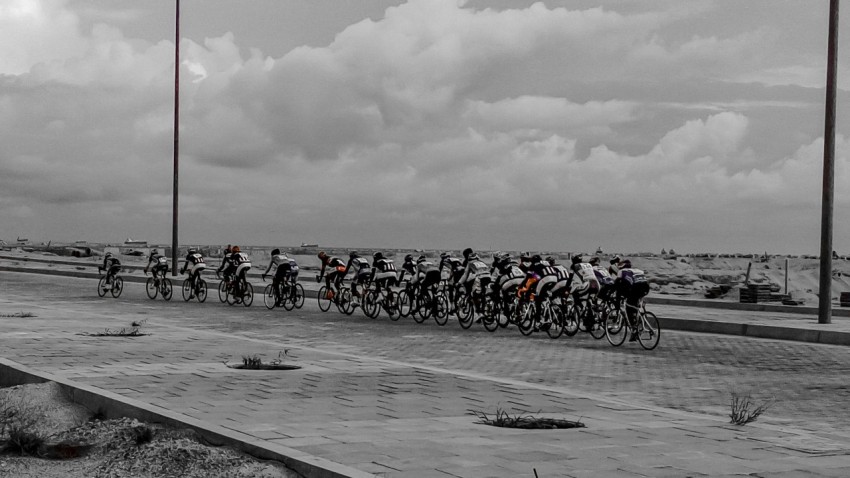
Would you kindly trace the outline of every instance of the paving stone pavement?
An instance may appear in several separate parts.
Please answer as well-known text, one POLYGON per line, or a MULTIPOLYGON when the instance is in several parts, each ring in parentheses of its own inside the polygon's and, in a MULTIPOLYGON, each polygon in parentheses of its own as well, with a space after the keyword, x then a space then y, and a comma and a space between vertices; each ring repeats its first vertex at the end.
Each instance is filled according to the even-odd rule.
MULTIPOLYGON (((452 323, 447 327, 318 312, 311 302, 299 312, 268 311, 258 303, 251 308, 229 307, 212 298, 204 304, 147 300, 141 286, 128 287, 121 299, 96 298, 92 281, 0 272, 0 354, 4 363, 26 367, 171 412, 190 421, 203 422, 378 476, 541 477, 626 476, 850 476, 850 420, 846 416, 850 387, 846 386, 850 347, 669 331, 665 330, 659 348, 649 353, 630 343, 617 349, 583 335, 555 340, 537 336, 525 338, 510 329, 491 334, 478 327, 465 332, 452 323), (498 409, 582 421, 584 429, 526 431, 481 425, 470 410, 490 413, 498 409), (728 424, 730 386, 778 397, 772 410, 756 422, 743 427, 728 424), (239 371, 223 365, 255 352, 270 360, 286 349, 285 361, 302 367, 289 372, 239 371), (88 334, 128 326, 133 320, 145 320, 142 330, 151 335, 133 338, 97 337, 88 334), (34 313, 36 317, 13 317, 17 311, 34 313)), ((658 314, 706 322, 775 323, 806 330, 814 328, 812 317, 658 306, 658 314)), ((850 332, 847 322, 837 320, 825 328, 837 332, 850 332)))

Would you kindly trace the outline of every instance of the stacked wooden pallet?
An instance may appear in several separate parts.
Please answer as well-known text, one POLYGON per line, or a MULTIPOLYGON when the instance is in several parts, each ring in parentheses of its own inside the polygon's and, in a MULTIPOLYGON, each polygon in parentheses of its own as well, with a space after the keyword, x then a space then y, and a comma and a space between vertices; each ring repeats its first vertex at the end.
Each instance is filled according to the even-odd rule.
POLYGON ((772 293, 770 284, 750 284, 745 288, 740 289, 740 293, 739 302, 744 303, 749 303, 768 302, 772 300, 777 300, 771 297, 772 293))

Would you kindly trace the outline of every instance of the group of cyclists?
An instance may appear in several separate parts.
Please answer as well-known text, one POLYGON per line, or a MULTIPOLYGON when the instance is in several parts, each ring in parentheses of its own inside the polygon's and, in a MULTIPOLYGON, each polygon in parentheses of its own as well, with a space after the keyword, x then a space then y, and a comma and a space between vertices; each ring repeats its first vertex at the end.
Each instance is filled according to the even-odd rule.
MULTIPOLYGON (((598 256, 586 260, 580 255, 572 255, 569 266, 560 264, 552 257, 542 257, 538 254, 522 253, 517 257, 501 252, 493 253, 491 263, 487 263, 471 247, 462 251, 462 257, 454 257, 449 253, 442 253, 437 262, 424 255, 407 254, 399 268, 381 252, 374 252, 370 261, 355 251, 350 252, 347 261, 320 251, 317 256, 321 264, 316 280, 325 282, 326 298, 332 300, 339 291, 344 278, 351 276, 352 307, 362 306, 364 291, 371 286, 379 297, 382 291, 403 284, 408 295, 415 298, 441 284, 445 285, 449 303, 453 305, 459 293, 472 298, 477 306, 487 295, 497 300, 514 295, 535 305, 534 312, 539 315, 541 303, 545 298, 624 302, 628 321, 633 324, 641 299, 649 293, 649 285, 643 271, 632 266, 630 260, 615 256, 604 266, 598 256)), ((238 303, 249 286, 246 275, 252 266, 249 256, 237 246, 227 246, 217 274, 238 303)), ((272 250, 269 264, 262 274, 263 281, 274 270, 272 286, 278 301, 283 294, 282 285, 294 287, 300 269, 294 258, 277 248, 272 250)), ((180 272, 187 275, 193 296, 201 273, 206 267, 205 259, 198 247, 189 247, 180 272)), ((168 260, 153 248, 144 271, 156 278, 164 278, 168 271, 168 260)), ((114 254, 107 252, 99 269, 106 272, 104 287, 109 287, 121 264, 114 254)), ((539 328, 544 330, 551 325, 548 318, 538 316, 539 328)))
MULTIPOLYGON (((521 253, 518 258, 502 252, 495 252, 489 265, 471 247, 462 251, 462 258, 446 253, 441 254, 438 262, 423 255, 416 257, 408 253, 399 269, 381 252, 374 252, 371 263, 355 251, 351 252, 347 261, 327 254, 323 251, 317 254, 322 264, 316 281, 325 280, 326 299, 333 299, 339 290, 343 279, 352 273, 350 288, 354 307, 360 306, 365 288, 372 283, 378 297, 384 288, 400 284, 408 277, 405 287, 406 294, 416 297, 445 281, 449 304, 454 304, 457 294, 462 293, 478 302, 488 295, 498 299, 515 295, 538 306, 533 309, 537 315, 542 309, 539 305, 545 298, 612 301, 625 304, 626 313, 630 323, 634 323, 641 299, 647 295, 650 288, 643 271, 633 267, 630 260, 616 256, 610 259, 607 266, 603 266, 599 257, 593 257, 585 261, 582 255, 571 256, 569 266, 560 265, 553 257, 542 258, 539 254, 521 253)), ((536 317, 542 330, 551 326, 546 317, 536 317)), ((585 323, 588 328, 593 324, 585 323)))

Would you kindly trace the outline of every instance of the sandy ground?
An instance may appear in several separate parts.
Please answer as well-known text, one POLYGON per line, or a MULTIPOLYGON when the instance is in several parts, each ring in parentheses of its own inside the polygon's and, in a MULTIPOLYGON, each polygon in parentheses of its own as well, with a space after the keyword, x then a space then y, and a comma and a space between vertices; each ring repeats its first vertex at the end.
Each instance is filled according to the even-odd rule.
POLYGON ((100 420, 93 418, 90 411, 67 400, 55 383, 43 383, 0 388, 0 449, 8 446, 9 426, 17 425, 44 438, 46 445, 38 451, 44 457, 26 456, 8 450, 0 454, 0 476, 22 478, 174 477, 293 478, 301 476, 276 463, 261 461, 228 448, 207 446, 201 443, 193 432, 168 429, 130 419, 100 420), (20 412, 13 419, 9 415, 9 410, 20 412))

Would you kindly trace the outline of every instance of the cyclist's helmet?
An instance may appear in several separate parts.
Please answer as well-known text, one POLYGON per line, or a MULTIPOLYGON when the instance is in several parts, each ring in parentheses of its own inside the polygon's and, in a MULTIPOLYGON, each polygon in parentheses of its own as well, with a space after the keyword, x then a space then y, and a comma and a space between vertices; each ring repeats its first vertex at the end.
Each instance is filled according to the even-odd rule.
POLYGON ((194 254, 199 252, 198 248, 196 247, 190 247, 187 252, 189 254, 194 254))
POLYGON ((582 258, 581 255, 574 255, 571 260, 572 264, 577 264, 582 262, 582 258))
POLYGON ((232 253, 240 253, 241 251, 241 250, 239 246, 233 246, 231 250, 232 253))
POLYGON ((471 261, 479 260, 479 256, 475 253, 473 252, 468 256, 468 260, 471 261))
POLYGON ((623 260, 619 257, 621 256, 615 256, 609 261, 611 265, 612 264, 617 264, 621 262, 623 260))
POLYGON ((404 258, 404 261, 407 262, 413 262, 413 256, 411 254, 407 254, 404 258))
POLYGON ((547 256, 545 260, 551 265, 549 266, 553 266, 557 265, 556 262, 555 258, 551 256, 547 256))
POLYGON ((325 251, 320 251, 317 255, 317 257, 323 260, 323 259, 327 258, 327 255, 325 251))
POLYGON ((104 256, 105 258, 109 258, 113 256, 113 253, 111 252, 106 252, 104 256))
POLYGON ((276 248, 271 251, 271 255, 277 255, 281 253, 280 249, 276 248))
POLYGON ((440 256, 441 259, 444 260, 451 257, 451 255, 447 252, 442 252, 440 256))
POLYGON ((376 260, 380 260, 384 258, 383 254, 379 251, 380 252, 375 252, 373 255, 373 259, 376 260))
POLYGON ((352 258, 360 257, 356 251, 352 251, 349 253, 349 257, 352 258))
POLYGON ((425 255, 420 255, 417 260, 417 264, 424 262, 428 259, 427 258, 425 255))
POLYGON ((594 265, 594 266, 598 265, 600 261, 599 257, 595 257, 595 256, 589 260, 589 264, 594 265))
POLYGON ((620 263, 622 269, 623 267, 624 269, 633 267, 632 266, 631 263, 629 259, 624 259, 626 260, 622 260, 621 265, 620 263))
POLYGON ((522 252, 520 255, 520 260, 523 261, 529 261, 531 258, 531 256, 529 252, 522 252))
POLYGON ((535 264, 541 262, 542 259, 540 255, 534 254, 536 255, 531 256, 530 261, 535 264))
POLYGON ((473 249, 471 248, 467 248, 463 250, 463 256, 468 259, 473 253, 473 249))

